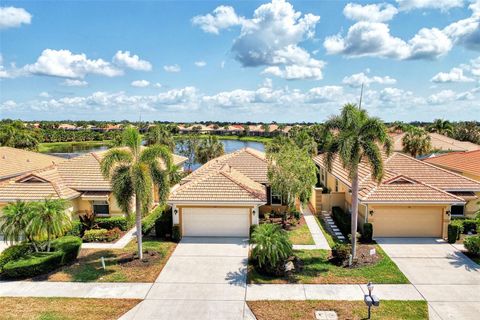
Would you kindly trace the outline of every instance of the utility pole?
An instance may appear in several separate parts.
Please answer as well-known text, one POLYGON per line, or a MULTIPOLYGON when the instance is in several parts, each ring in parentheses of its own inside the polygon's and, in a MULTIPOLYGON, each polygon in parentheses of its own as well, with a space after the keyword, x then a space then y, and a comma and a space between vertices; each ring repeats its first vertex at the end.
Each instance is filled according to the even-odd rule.
POLYGON ((362 101, 363 95, 364 84, 362 81, 361 90, 359 102, 359 109, 361 110, 362 101))

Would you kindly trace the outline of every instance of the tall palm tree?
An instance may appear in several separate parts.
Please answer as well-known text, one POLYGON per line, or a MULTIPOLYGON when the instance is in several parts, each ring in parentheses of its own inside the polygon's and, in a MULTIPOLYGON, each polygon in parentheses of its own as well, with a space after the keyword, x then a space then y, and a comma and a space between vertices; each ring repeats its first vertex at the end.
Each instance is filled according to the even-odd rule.
POLYGON ((170 191, 169 180, 170 172, 172 169, 172 156, 169 148, 162 145, 153 145, 142 150, 141 145, 141 137, 137 129, 132 127, 127 127, 123 133, 123 142, 127 149, 112 149, 108 151, 101 163, 102 174, 111 181, 112 187, 112 191, 121 209, 129 215, 131 211, 132 200, 135 199, 136 232, 139 258, 143 259, 141 223, 143 214, 149 210, 152 201, 153 185, 158 186, 160 202, 164 203, 166 201, 170 191))
POLYGON ((453 126, 448 120, 436 119, 428 128, 429 133, 430 132, 435 132, 444 135, 448 135, 452 134, 453 130, 453 126))
POLYGON ((148 131, 145 136, 146 143, 147 145, 151 145, 158 144, 167 146, 172 152, 175 148, 175 144, 171 133, 165 125, 157 124, 156 126, 150 127, 148 131))
POLYGON ((34 244, 35 250, 38 251, 38 249, 34 242, 29 229, 29 224, 33 217, 33 209, 31 204, 23 201, 15 201, 17 202, 10 203, 4 207, 0 216, 0 233, 2 233, 4 237, 4 241, 8 241, 11 243, 21 241, 25 239, 34 244))
POLYGON ((71 219, 66 213, 67 204, 65 200, 59 199, 48 199, 34 204, 34 213, 30 222, 30 228, 35 240, 47 240, 47 247, 46 252, 50 251, 51 239, 64 235, 67 231, 71 229, 71 219))
POLYGON ((209 161, 224 154, 224 145, 219 140, 216 136, 209 136, 202 140, 199 144, 195 152, 195 158, 199 163, 204 164, 209 161))
POLYGON ((420 128, 413 128, 406 132, 402 140, 403 148, 403 152, 410 154, 413 157, 415 157, 429 153, 432 150, 431 139, 428 133, 424 129, 420 128))
POLYGON ((380 183, 384 173, 383 159, 381 149, 390 155, 392 143, 389 137, 387 128, 381 120, 374 117, 370 117, 364 109, 360 109, 354 104, 347 104, 343 106, 340 116, 333 117, 325 123, 326 132, 327 136, 326 141, 324 162, 329 172, 332 170, 333 161, 337 155, 340 159, 344 168, 348 171, 351 182, 352 199, 351 226, 352 257, 356 258, 356 238, 358 214, 358 200, 359 184, 358 167, 361 162, 365 162, 370 166, 372 173, 372 178, 380 183))

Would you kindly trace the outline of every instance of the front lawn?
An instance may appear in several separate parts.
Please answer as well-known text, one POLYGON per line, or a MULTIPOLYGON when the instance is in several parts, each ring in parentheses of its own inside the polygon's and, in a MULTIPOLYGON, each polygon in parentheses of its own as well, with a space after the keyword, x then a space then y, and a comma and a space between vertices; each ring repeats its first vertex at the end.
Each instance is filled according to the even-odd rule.
POLYGON ((110 249, 106 250, 90 249, 82 249, 77 261, 58 270, 48 275, 38 277, 42 280, 57 281, 98 282, 154 282, 165 265, 176 246, 176 243, 165 241, 150 237, 144 237, 143 241, 144 255, 147 259, 147 263, 136 259, 131 260, 133 255, 137 250, 137 245, 134 239, 123 249, 110 249), (103 269, 101 263, 101 257, 105 258, 106 270, 103 269))
POLYGON ((0 298, 1 319, 10 320, 86 320, 104 320, 117 319, 122 315, 138 304, 142 300, 130 299, 92 299, 70 298, 19 298, 10 297, 6 298, 0 298))
MULTIPOLYGON (((247 301, 248 305, 258 320, 282 320, 286 319, 303 320, 310 320, 315 319, 315 310, 331 310, 336 311, 339 319, 366 319, 367 315, 367 309, 363 301, 337 301, 311 300, 309 301, 247 301)), ((398 320, 402 319, 419 320, 428 319, 428 309, 426 301, 381 301, 380 306, 372 309, 372 319, 398 320)))
POLYGON ((379 261, 372 265, 353 268, 342 267, 334 264, 329 261, 330 251, 326 250, 295 250, 294 254, 300 258, 304 262, 303 270, 296 272, 290 276, 284 277, 273 277, 261 275, 250 264, 248 278, 250 283, 292 283, 315 284, 364 284, 370 281, 375 283, 396 284, 404 284, 409 282, 403 274, 393 262, 377 244, 376 251, 379 256, 379 261))
POLYGON ((303 217, 302 217, 298 226, 291 228, 293 229, 286 232, 288 232, 288 236, 293 245, 313 245, 315 244, 314 240, 306 223, 303 217))

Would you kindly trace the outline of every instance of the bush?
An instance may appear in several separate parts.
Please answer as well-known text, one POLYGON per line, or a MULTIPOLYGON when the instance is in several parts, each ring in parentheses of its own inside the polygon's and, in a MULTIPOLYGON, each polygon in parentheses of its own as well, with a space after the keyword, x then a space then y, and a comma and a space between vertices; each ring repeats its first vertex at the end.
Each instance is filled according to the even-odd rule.
POLYGON ((152 231, 155 226, 155 223, 158 218, 163 214, 164 206, 160 206, 156 208, 149 214, 142 219, 142 233, 143 235, 147 235, 152 231))
POLYGON ((155 234, 157 238, 162 238, 171 237, 172 233, 173 220, 172 213, 172 209, 167 209, 160 217, 159 216, 155 222, 155 234))
POLYGON ((250 224, 249 230, 249 234, 251 238, 252 235, 255 231, 258 225, 257 225, 252 224, 251 226, 250 224))
POLYGON ((63 236, 65 237, 58 238, 52 241, 51 248, 52 246, 53 251, 59 251, 63 252, 63 255, 61 263, 64 264, 68 264, 76 259, 80 251, 82 240, 80 237, 72 236, 63 236))
POLYGON ((459 226, 454 224, 449 224, 448 227, 448 232, 447 239, 448 243, 452 244, 456 242, 459 235, 459 226))
POLYGON ((129 222, 127 218, 122 216, 117 216, 119 217, 114 216, 116 217, 100 218, 96 218, 96 223, 98 227, 97 228, 110 230, 116 228, 120 229, 122 231, 127 231, 129 228, 129 222))
POLYGON ((86 242, 111 242, 119 238, 120 236, 121 230, 117 228, 115 228, 110 230, 104 229, 98 229, 86 230, 83 239, 86 242))
POLYGON ((71 224, 72 226, 72 228, 65 234, 71 236, 82 237, 83 235, 83 225, 81 221, 77 220, 73 220, 71 224))
POLYGON ((351 232, 351 215, 347 213, 346 213, 339 207, 332 207, 332 216, 335 223, 343 234, 343 235, 347 237, 351 232))
POLYGON ((172 228, 172 240, 176 242, 179 242, 181 240, 182 236, 181 232, 180 227, 179 225, 174 225, 172 228))
POLYGON ((61 251, 56 251, 50 252, 31 253, 20 259, 13 261, 8 262, 3 269, 3 276, 10 278, 18 278, 33 277, 42 274, 47 273, 55 269, 60 266, 63 258, 64 253, 61 251))
POLYGON ((281 270, 284 263, 293 253, 292 244, 289 239, 287 233, 277 225, 273 224, 263 224, 256 227, 251 239, 251 243, 255 245, 252 252, 252 256, 256 265, 257 269, 261 272, 269 274, 276 274, 277 270, 281 270))
POLYGON ((478 236, 470 236, 465 238, 464 241, 464 245, 467 250, 472 254, 479 256, 480 256, 480 235, 476 235, 478 236))
POLYGON ((300 220, 301 214, 300 212, 295 210, 295 211, 292 212, 293 216, 296 220, 300 220))
POLYGON ((26 243, 21 243, 23 244, 14 245, 7 248, 0 254, 0 272, 2 272, 3 268, 8 262, 17 260, 29 253, 32 250, 30 245, 26 243))
POLYGON ((335 262, 340 265, 344 265, 348 263, 352 248, 350 244, 346 244, 338 243, 332 249, 332 257, 335 262))
POLYGON ((367 243, 371 243, 373 240, 373 225, 370 223, 364 223, 363 225, 362 240, 367 243))
POLYGON ((464 234, 468 234, 468 232, 476 232, 477 228, 477 224, 479 224, 479 221, 474 219, 464 219, 466 220, 462 220, 463 226, 463 232, 464 234))

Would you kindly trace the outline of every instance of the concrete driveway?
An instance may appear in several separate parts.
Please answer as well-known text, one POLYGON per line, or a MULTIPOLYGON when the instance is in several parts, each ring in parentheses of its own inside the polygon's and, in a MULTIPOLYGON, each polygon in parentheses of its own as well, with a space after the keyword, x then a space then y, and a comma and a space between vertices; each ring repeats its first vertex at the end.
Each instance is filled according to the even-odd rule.
POLYGON ((147 295, 146 299, 121 318, 124 319, 194 319, 199 320, 208 319, 243 320, 245 311, 246 282, 248 251, 248 240, 239 238, 192 238, 183 238, 147 295))
POLYGON ((477 319, 480 312, 480 266, 473 262, 455 247, 440 239, 424 238, 381 238, 376 240, 392 259, 424 298, 429 302, 430 319, 477 319))

